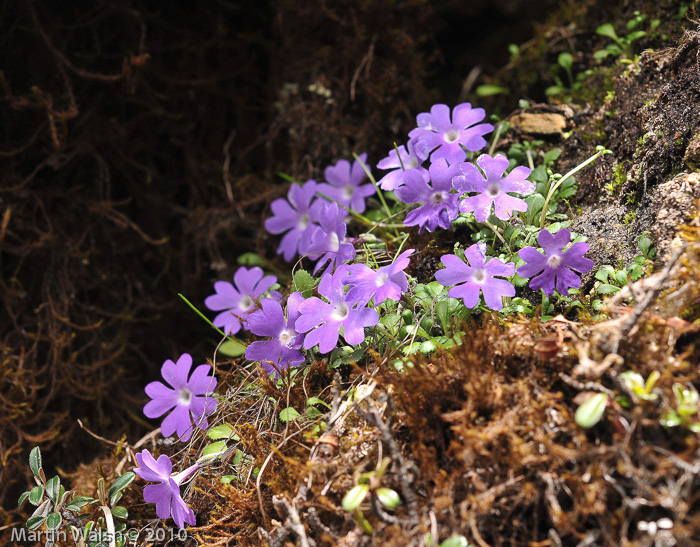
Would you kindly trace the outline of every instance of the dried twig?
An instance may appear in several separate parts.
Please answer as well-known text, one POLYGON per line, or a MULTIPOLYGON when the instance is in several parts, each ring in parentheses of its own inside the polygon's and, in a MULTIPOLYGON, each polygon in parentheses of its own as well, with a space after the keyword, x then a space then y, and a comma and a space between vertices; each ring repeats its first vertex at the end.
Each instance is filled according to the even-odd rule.
POLYGON ((614 343, 612 353, 617 353, 620 341, 628 335, 636 324, 643 313, 651 304, 655 300, 669 276, 672 269, 676 263, 685 251, 687 245, 685 244, 678 248, 669 260, 664 268, 661 272, 656 284, 649 289, 644 298, 638 305, 632 315, 625 320, 614 343))
POLYGON ((354 408, 362 418, 379 430, 383 442, 387 447, 395 467, 397 471, 399 486, 402 495, 405 501, 409 516, 416 517, 417 513, 417 504, 416 495, 413 488, 410 483, 409 477, 415 473, 410 467, 404 458, 394 437, 389 427, 384 421, 376 410, 371 405, 368 412, 364 411, 357 403, 354 408))

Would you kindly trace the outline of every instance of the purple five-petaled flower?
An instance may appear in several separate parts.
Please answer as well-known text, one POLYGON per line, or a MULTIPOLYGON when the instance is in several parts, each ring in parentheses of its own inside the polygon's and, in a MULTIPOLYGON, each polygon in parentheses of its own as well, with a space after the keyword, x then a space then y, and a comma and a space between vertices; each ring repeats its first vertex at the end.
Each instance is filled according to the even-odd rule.
POLYGON ((333 271, 337 266, 354 258, 356 253, 353 244, 346 240, 347 226, 344 221, 346 210, 335 203, 329 203, 320 214, 320 226, 315 229, 309 249, 308 255, 310 259, 318 261, 314 269, 315 275, 328 260, 329 262, 329 271, 333 271))
POLYGON ((343 328, 345 341, 351 345, 359 345, 365 340, 364 328, 376 325, 379 319, 377 311, 348 301, 345 291, 345 282, 349 272, 349 267, 344 265, 338 268, 334 274, 324 273, 318 287, 318 293, 326 299, 325 301, 315 297, 308 298, 299 306, 300 316, 297 320, 295 325, 297 332, 306 333, 304 341, 304 348, 310 349, 317 345, 322 354, 330 352, 337 344, 339 337, 340 329, 343 328))
POLYGON ((416 169, 408 170, 404 172, 405 185, 398 187, 395 191, 397 197, 401 202, 409 204, 416 203, 422 203, 422 205, 408 213, 403 223, 407 226, 419 225, 419 232, 425 228, 432 233, 438 226, 444 229, 448 229, 451 223, 458 215, 457 195, 453 193, 452 178, 461 173, 458 163, 450 167, 445 159, 437 159, 430 165, 429 170, 431 186, 426 181, 422 173, 416 169))
POLYGON ((350 273, 345 282, 349 286, 347 301, 365 305, 374 298, 375 307, 388 299, 399 301, 402 294, 408 290, 408 282, 404 271, 410 261, 410 257, 415 250, 410 249, 400 254, 392 263, 374 270, 363 264, 354 264, 349 266, 350 273))
POLYGON ((256 341, 250 344, 246 350, 246 358, 252 361, 260 362, 267 375, 274 373, 276 377, 280 371, 301 364, 305 358, 301 351, 304 336, 295 330, 295 324, 299 316, 299 305, 305 300, 300 292, 295 292, 289 295, 287 302, 287 316, 286 320, 280 303, 273 299, 262 299, 261 304, 261 309, 252 314, 248 319, 249 329, 254 334, 271 338, 270 340, 256 341))
POLYGON ((323 183, 318 185, 317 192, 338 202, 342 205, 358 213, 364 212, 366 207, 365 202, 367 197, 377 192, 372 183, 361 185, 366 176, 362 163, 369 169, 366 162, 367 154, 360 154, 359 161, 355 160, 352 165, 346 160, 339 160, 336 164, 325 169, 324 174, 327 184, 323 183))
POLYGON ((171 516, 179 528, 184 528, 185 523, 192 525, 197 524, 194 512, 183 500, 180 493, 180 485, 195 472, 199 469, 199 465, 195 464, 178 474, 172 476, 172 463, 169 457, 163 454, 156 460, 147 449, 135 455, 138 466, 133 471, 145 481, 161 483, 156 485, 147 485, 143 492, 144 500, 148 503, 156 503, 156 515, 163 520, 171 516))
POLYGON ((529 168, 522 166, 515 167, 507 176, 503 176, 509 165, 509 161, 502 153, 492 157, 484 153, 477 159, 477 163, 486 176, 486 178, 473 163, 465 163, 461 164, 462 175, 454 178, 453 183, 455 189, 462 194, 476 191, 477 195, 464 197, 460 204, 460 210, 465 213, 473 211, 477 222, 485 222, 491 216, 492 204, 495 208, 495 216, 501 220, 509 220, 514 211, 527 211, 526 201, 509 195, 510 192, 526 195, 531 194, 535 189, 535 184, 525 179, 532 173, 529 168))
POLYGON ((206 307, 213 311, 223 311, 216 316, 213 322, 215 326, 223 329, 226 334, 235 334, 242 328, 246 328, 247 317, 256 309, 256 301, 277 282, 277 278, 271 275, 263 276, 263 270, 258 267, 248 268, 240 267, 234 275, 234 285, 225 281, 218 281, 213 284, 216 294, 208 296, 205 300, 206 307))
POLYGON ((201 429, 206 429, 208 425, 207 416, 215 411, 218 401, 212 396, 217 384, 217 379, 209 374, 212 367, 206 364, 199 365, 190 376, 190 372, 192 365, 192 358, 189 354, 183 353, 176 363, 169 359, 164 362, 161 369, 162 378, 172 387, 165 386, 161 381, 150 382, 145 388, 146 393, 152 400, 145 405, 143 411, 148 418, 157 418, 169 411, 173 410, 163 421, 161 425, 161 432, 164 437, 168 437, 176 432, 181 441, 188 441, 193 432, 192 418, 195 426, 201 429))
POLYGON ((525 247, 517 253, 526 263, 518 268, 517 274, 525 278, 532 278, 528 286, 534 290, 542 289, 547 296, 551 296, 555 288, 561 295, 568 295, 568 288, 579 288, 582 279, 574 271, 587 274, 593 267, 595 262, 583 256, 589 249, 588 244, 581 242, 574 243, 568 250, 563 251, 564 247, 570 242, 571 234, 568 229, 561 229, 554 235, 544 228, 538 235, 538 242, 544 251, 544 255, 532 247, 525 247))
POLYGON ((446 268, 435 273, 436 280, 444 286, 453 286, 447 293, 451 298, 462 298, 467 308, 475 308, 479 301, 479 294, 483 294, 486 305, 493 310, 501 310, 503 306, 503 297, 511 297, 515 295, 515 287, 507 280, 495 278, 512 276, 515 272, 515 263, 503 263, 500 259, 492 258, 487 261, 485 254, 486 246, 483 242, 468 247, 463 253, 469 264, 465 264, 457 255, 445 255, 440 259, 446 268))
POLYGON ((442 104, 437 104, 432 107, 430 113, 422 113, 417 116, 417 127, 409 133, 409 137, 414 141, 416 148, 426 147, 431 153, 431 158, 433 162, 438 158, 445 158, 451 165, 466 160, 465 148, 470 151, 477 151, 483 148, 487 143, 483 136, 494 129, 493 125, 486 123, 477 123, 485 118, 485 111, 481 108, 473 109, 470 103, 463 103, 454 107, 451 118, 449 106, 442 104))
POLYGON ((280 243, 277 254, 283 254, 284 259, 289 262, 298 253, 303 255, 308 251, 314 229, 318 226, 315 212, 320 204, 319 200, 314 200, 318 186, 314 180, 309 180, 302 186, 294 182, 290 187, 286 199, 281 198, 274 200, 271 204, 273 216, 265 220, 264 225, 267 231, 273 234, 278 234, 286 232, 280 243))
POLYGON ((390 151, 387 157, 377 163, 377 168, 383 170, 392 169, 382 179, 378 181, 378 185, 385 191, 392 191, 404 183, 403 177, 405 170, 416 169, 422 173, 427 180, 429 171, 420 165, 428 158, 428 153, 425 145, 421 148, 416 149, 416 142, 409 140, 407 147, 402 145, 390 151))

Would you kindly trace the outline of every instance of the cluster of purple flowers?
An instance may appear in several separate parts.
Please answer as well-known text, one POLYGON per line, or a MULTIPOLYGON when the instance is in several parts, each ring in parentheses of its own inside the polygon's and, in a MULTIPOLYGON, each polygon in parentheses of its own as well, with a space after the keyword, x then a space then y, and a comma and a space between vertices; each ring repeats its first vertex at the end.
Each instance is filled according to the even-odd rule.
POLYGON ((486 145, 485 135, 493 130, 492 124, 480 123, 486 115, 483 109, 471 107, 470 102, 455 106, 450 116, 450 108, 442 104, 434 105, 429 112, 417 115, 417 128, 410 132, 407 146, 390 151, 388 156, 377 164, 377 168, 391 170, 378 182, 382 189, 394 191, 397 198, 403 203, 421 205, 408 214, 404 222, 405 226, 418 226, 420 230, 434 231, 438 227, 446 229, 460 212, 473 212, 477 221, 486 222, 493 212, 501 220, 509 220, 514 212, 527 210, 526 202, 510 194, 528 195, 534 191, 535 184, 526 180, 531 171, 526 167, 517 167, 505 176, 509 163, 505 156, 481 154, 475 164, 466 162, 467 151, 476 152, 486 145), (427 169, 421 165, 429 159, 431 163, 427 169))
MULTIPOLYGON (((376 192, 374 184, 363 184, 368 170, 365 153, 354 163, 342 159, 324 171, 325 182, 308 181, 302 185, 292 184, 285 199, 275 199, 270 206, 274 215, 265 221, 265 227, 271 234, 283 234, 278 250, 287 262, 299 255, 316 261, 314 274, 323 269, 316 296, 306 298, 299 292, 290 293, 283 306, 283 296, 273 288, 278 279, 258 267, 237 269, 232 282, 218 280, 214 285, 215 294, 205 298, 206 307, 218 313, 212 322, 229 336, 245 330, 261 338, 247 346, 245 358, 259 363, 266 374, 278 376, 281 371, 304 363, 304 351, 317 347, 322 355, 336 348, 341 335, 347 344, 358 345, 365 341, 365 328, 377 325, 380 316, 375 308, 388 300, 399 301, 409 287, 405 272, 414 248, 400 253, 390 264, 374 269, 365 264, 348 264, 357 256, 352 242, 347 236, 346 218, 349 212, 364 213, 367 198, 376 192)), ((388 171, 378 183, 383 190, 393 191, 400 202, 418 205, 407 214, 404 224, 431 231, 448 228, 460 212, 473 214, 477 222, 485 222, 493 215, 506 222, 517 211, 527 211, 526 201, 514 196, 531 194, 536 186, 527 180, 531 172, 527 167, 516 167, 506 174, 510 164, 505 156, 481 154, 474 163, 466 162, 468 152, 480 151, 486 144, 484 136, 493 130, 493 125, 483 122, 485 111, 464 102, 453 109, 439 103, 417 117, 417 127, 410 132, 408 144, 394 148, 376 167, 388 171)), ((145 416, 155 419, 167 414, 160 425, 163 436, 177 435, 180 441, 188 441, 196 428, 205 429, 218 404, 214 394, 217 383, 208 364, 199 365, 191 372, 193 361, 189 354, 182 354, 176 362, 165 360, 160 371, 164 382, 151 382, 144 388, 151 400, 143 408, 145 416)), ((515 296, 515 288, 508 278, 516 274, 516 263, 486 257, 486 245, 480 242, 464 250, 464 259, 450 253, 441 259, 445 267, 434 274, 438 282, 449 288, 448 296, 464 300, 465 307, 475 308, 482 298, 489 309, 502 310, 504 297, 515 296)), ((517 270, 518 275, 531 279, 530 287, 550 295, 556 290, 564 294, 581 284, 579 273, 589 272, 594 262, 583 256, 590 248, 584 243, 575 243, 565 250, 572 237, 568 229, 560 229, 555 235, 543 229, 537 239, 543 252, 528 246, 517 253, 524 262, 517 270)), ((195 514, 182 499, 180 486, 199 469, 199 462, 178 474, 172 474, 172 461, 163 454, 156 460, 147 449, 136 455, 136 473, 145 480, 158 483, 144 487, 144 501, 155 504, 158 518, 172 517, 179 527, 195 524, 195 514)))
POLYGON ((367 306, 372 300, 376 306, 388 299, 399 300, 402 293, 408 290, 408 282, 404 271, 409 263, 409 256, 415 251, 411 249, 401 254, 389 265, 374 270, 363 264, 341 265, 332 273, 328 272, 323 275, 318 286, 319 297, 303 298, 300 292, 293 293, 288 297, 286 315, 278 302, 269 298, 261 300, 261 308, 250 316, 247 323, 254 334, 268 338, 267 340, 254 342, 246 349, 246 358, 261 363, 265 372, 276 374, 289 367, 301 364, 305 359, 300 349, 310 349, 317 346, 321 353, 328 353, 336 347, 342 329, 345 342, 355 345, 362 343, 365 337, 364 328, 376 325, 379 318, 377 311, 367 306))
POLYGON ((325 169, 324 176, 327 182, 317 183, 313 180, 308 180, 303 186, 296 183, 292 184, 285 199, 281 198, 274 200, 271 205, 273 216, 267 219, 264 224, 267 231, 273 234, 284 234, 277 252, 282 255, 286 261, 290 261, 298 254, 318 261, 313 272, 317 273, 327 262, 329 271, 334 271, 339 265, 355 258, 355 248, 347 237, 347 226, 345 220, 349 210, 358 213, 363 213, 366 208, 366 198, 376 193, 374 185, 369 183, 363 184, 366 178, 365 168, 369 169, 366 163, 367 155, 363 154, 351 164, 348 160, 341 160, 325 169))
MULTIPOLYGON (((503 306, 503 297, 511 297, 515 295, 515 289, 511 282, 496 277, 509 277, 516 273, 515 263, 504 263, 497 258, 486 259, 486 246, 482 243, 470 246, 463 254, 467 260, 466 264, 457 255, 444 255, 441 260, 446 268, 435 273, 435 277, 442 285, 451 287, 447 294, 454 298, 462 298, 467 309, 477 307, 481 293, 488 308, 495 310, 501 310, 503 306)), ((532 247, 526 247, 520 250, 518 256, 526 262, 517 269, 517 274, 525 278, 532 278, 529 285, 534 290, 542 289, 547 296, 551 296, 555 289, 561 294, 567 295, 570 288, 579 288, 582 279, 574 272, 587 273, 594 265, 593 261, 583 256, 590 248, 586 243, 576 242, 565 251, 564 247, 570 243, 571 235, 569 229, 561 229, 555 235, 545 229, 539 233, 538 241, 543 250, 544 254, 532 247)))

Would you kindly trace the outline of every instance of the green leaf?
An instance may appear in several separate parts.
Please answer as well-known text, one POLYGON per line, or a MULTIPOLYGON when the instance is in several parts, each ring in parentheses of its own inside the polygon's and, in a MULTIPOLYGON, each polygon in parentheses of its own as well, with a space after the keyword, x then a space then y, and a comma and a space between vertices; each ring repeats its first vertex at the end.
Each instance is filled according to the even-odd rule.
POLYGON ((548 166, 559 158, 562 152, 561 148, 554 148, 547 151, 544 155, 544 165, 548 166))
POLYGON ((617 292, 622 289, 619 287, 609 284, 601 284, 596 288, 596 292, 601 295, 611 294, 612 293, 617 292))
POLYGON ((593 57, 596 60, 601 60, 606 58, 613 53, 610 50, 606 49, 601 49, 603 50, 598 50, 594 52, 593 57))
POLYGON ((492 96, 500 94, 507 95, 509 94, 509 90, 501 86, 490 84, 486 84, 476 87, 476 95, 480 97, 485 97, 492 96))
POLYGON ((237 261, 239 265, 250 266, 258 266, 262 267, 267 265, 267 262, 256 253, 252 252, 247 252, 238 256, 237 261))
POLYGON ((608 399, 608 395, 604 393, 596 393, 580 406, 575 413, 575 422, 580 426, 586 429, 592 427, 601 420, 604 414, 608 399))
POLYGON ((40 474, 40 470, 42 467, 42 460, 40 450, 38 446, 32 449, 30 453, 29 460, 30 469, 35 477, 41 478, 40 474))
POLYGON ((604 23, 606 24, 601 25, 596 29, 596 33, 600 35, 608 37, 616 41, 619 39, 614 28, 612 24, 608 23, 604 23))
POLYGON ((245 346, 238 342, 233 340, 225 340, 219 347, 219 352, 226 356, 235 358, 245 354, 246 348, 245 346))
POLYGON ((569 52, 564 52, 559 54, 558 59, 558 64, 567 70, 571 69, 573 65, 573 57, 569 52))
POLYGON ((671 409, 661 418, 660 422, 662 426, 669 428, 680 426, 683 423, 680 417, 675 411, 671 409))
POLYGON ((428 340, 421 343, 419 349, 421 353, 427 354, 433 351, 438 347, 436 343, 432 340, 428 340))
POLYGON ((293 277, 294 290, 301 292, 304 298, 308 298, 313 295, 315 285, 315 281, 311 274, 309 274, 306 270, 301 269, 296 271, 293 277))
POLYGON ((46 521, 47 528, 50 530, 57 530, 60 526, 62 522, 62 516, 58 513, 51 513, 48 517, 46 521))
POLYGON ((227 439, 231 439, 235 441, 241 441, 238 435, 234 434, 232 428, 225 424, 210 428, 207 432, 207 436, 212 440, 227 439))
POLYGON ((595 274, 595 278, 603 283, 607 283, 609 275, 614 274, 614 268, 609 265, 602 265, 595 274))
POLYGON ((109 495, 110 505, 115 504, 117 500, 115 499, 118 494, 134 481, 136 475, 132 472, 127 472, 116 479, 114 483, 110 486, 108 497, 109 495))
POLYGON ((629 34, 628 34, 626 38, 629 43, 631 43, 643 37, 647 34, 645 31, 639 30, 641 31, 636 31, 629 34))
POLYGON ((99 500, 94 498, 82 496, 77 496, 70 501, 66 504, 65 509, 77 512, 83 507, 89 504, 94 503, 99 500))
POLYGON ((284 409, 280 413, 280 420, 286 423, 290 421, 293 421, 300 417, 300 415, 293 407, 289 407, 284 409))
POLYGON ((29 495, 29 499, 30 503, 36 506, 40 504, 44 494, 44 488, 41 486, 36 486, 30 491, 29 495))
POLYGON ((325 402, 317 397, 311 397, 306 401, 307 406, 316 405, 320 404, 321 405, 325 406, 326 408, 331 409, 331 406, 329 405, 325 402))
POLYGON ((223 484, 229 484, 237 479, 236 475, 225 475, 220 478, 220 482, 223 484))
POLYGON ((41 527, 44 523, 48 517, 38 515, 30 517, 27 521, 27 527, 29 531, 35 530, 41 527))
POLYGON ((469 543, 465 537, 461 535, 454 535, 444 541, 440 545, 440 547, 468 547, 469 543))
POLYGON ((22 507, 27 498, 30 496, 30 492, 26 491, 28 492, 24 492, 20 497, 18 501, 18 510, 21 510, 22 507))
POLYGON ((398 494, 395 490, 389 488, 381 487, 376 490, 377 499, 387 508, 392 510, 396 508, 401 502, 400 498, 398 494))
POLYGON ((204 457, 216 455, 226 450, 226 445, 225 441, 218 441, 207 445, 204 449, 202 453, 202 457, 204 457))
POLYGON ((647 256, 652 243, 651 239, 645 236, 642 236, 638 241, 638 246, 640 250, 643 254, 645 256, 647 256))
POLYGON ((325 414, 315 407, 311 406, 306 408, 305 413, 308 419, 315 419, 325 414))
POLYGON ((111 508, 111 510, 114 517, 121 519, 127 519, 128 517, 128 513, 127 509, 121 506, 116 506, 111 508))
POLYGON ((623 286, 627 283, 628 279, 628 276, 626 271, 625 270, 621 270, 616 273, 615 278, 619 285, 623 286))
POLYGON ((362 484, 354 487, 349 491, 347 492, 342 501, 342 505, 343 509, 349 512, 353 511, 361 505, 369 491, 369 484, 362 484))
POLYGON ((49 498, 53 501, 57 501, 60 489, 60 480, 58 476, 54 476, 46 482, 46 492, 49 498))

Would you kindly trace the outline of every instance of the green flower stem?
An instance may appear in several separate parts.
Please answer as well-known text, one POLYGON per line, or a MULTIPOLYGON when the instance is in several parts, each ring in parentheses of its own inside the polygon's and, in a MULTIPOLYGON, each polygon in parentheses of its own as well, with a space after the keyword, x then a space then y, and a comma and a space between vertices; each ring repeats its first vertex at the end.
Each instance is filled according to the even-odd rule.
POLYGON ((507 243, 497 227, 495 226, 487 220, 483 223, 490 228, 494 233, 501 241, 507 249, 510 254, 511 251, 510 247, 507 243))
POLYGON ((386 213, 387 217, 391 217, 392 214, 384 197, 383 194, 371 172, 364 162, 363 162, 355 152, 353 152, 353 156, 360 165, 370 181, 374 185, 376 192, 383 207, 386 213))
POLYGON ((489 156, 493 156, 495 150, 499 141, 502 130, 503 122, 499 122, 497 126, 496 131, 494 135, 493 140, 489 149, 488 154, 489 156))
POLYGON ((183 295, 178 292, 178 296, 192 309, 203 319, 212 327, 223 336, 234 342, 239 344, 244 347, 246 347, 249 345, 230 335, 225 334, 222 330, 217 327, 202 313, 183 295))
POLYGON ((607 150, 603 148, 585 161, 567 173, 549 189, 542 211, 540 225, 540 229, 544 229, 545 221, 549 203, 555 191, 560 187, 563 182, 594 161, 601 155, 607 152, 607 150))

